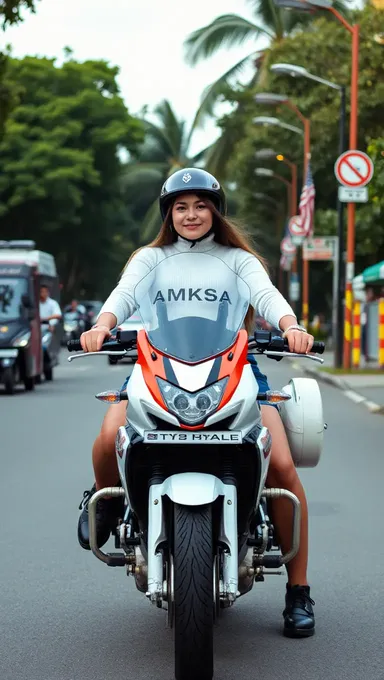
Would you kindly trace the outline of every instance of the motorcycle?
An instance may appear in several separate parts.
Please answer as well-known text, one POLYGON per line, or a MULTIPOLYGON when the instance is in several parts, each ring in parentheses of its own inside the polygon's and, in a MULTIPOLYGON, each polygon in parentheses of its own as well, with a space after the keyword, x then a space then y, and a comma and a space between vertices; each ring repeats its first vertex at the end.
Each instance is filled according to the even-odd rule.
POLYGON ((75 311, 69 311, 64 313, 64 329, 63 344, 66 345, 69 340, 79 339, 81 335, 85 329, 85 321, 83 317, 79 312, 75 311))
MULTIPOLYGON (((110 567, 123 566, 135 579, 136 587, 156 606, 167 611, 167 625, 174 630, 176 680, 212 680, 214 660, 213 649, 214 627, 224 609, 233 606, 238 598, 250 592, 255 582, 260 582, 294 558, 300 547, 300 500, 289 490, 265 487, 271 449, 271 435, 261 421, 260 403, 278 403, 296 465, 314 467, 321 455, 324 426, 320 391, 313 379, 295 378, 280 391, 260 393, 246 354, 253 353, 276 359, 299 356, 322 362, 321 357, 289 353, 287 341, 266 331, 256 331, 251 339, 242 327, 251 296, 246 283, 216 257, 198 252, 195 270, 191 273, 191 254, 178 254, 158 264, 135 288, 135 301, 143 323, 143 331, 120 331, 103 345, 101 352, 72 355, 68 360, 103 354, 119 359, 137 351, 137 360, 125 391, 110 390, 95 396, 108 404, 128 400, 127 423, 117 431, 116 451, 121 487, 107 487, 94 493, 89 503, 90 548, 95 556, 110 567), (96 538, 96 501, 107 496, 124 498, 124 510, 115 531, 115 545, 121 552, 105 552, 98 548, 96 538), (286 497, 293 506, 292 547, 285 553, 280 551, 269 510, 271 499, 286 497), (201 271, 208 272, 209 287, 201 287, 201 271)), ((69 351, 82 349, 78 340, 67 343, 69 351)), ((324 343, 315 343, 312 351, 323 353, 324 343)))

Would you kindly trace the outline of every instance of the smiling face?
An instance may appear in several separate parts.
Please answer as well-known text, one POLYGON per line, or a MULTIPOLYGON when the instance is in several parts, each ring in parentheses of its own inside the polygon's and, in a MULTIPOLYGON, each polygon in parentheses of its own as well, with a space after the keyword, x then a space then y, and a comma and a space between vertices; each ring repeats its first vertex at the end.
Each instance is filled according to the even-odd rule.
POLYGON ((204 200, 200 199, 197 195, 190 193, 186 193, 178 196, 175 201, 172 208, 172 223, 177 233, 181 236, 187 239, 197 239, 206 235, 212 227, 213 221, 213 215, 204 200))

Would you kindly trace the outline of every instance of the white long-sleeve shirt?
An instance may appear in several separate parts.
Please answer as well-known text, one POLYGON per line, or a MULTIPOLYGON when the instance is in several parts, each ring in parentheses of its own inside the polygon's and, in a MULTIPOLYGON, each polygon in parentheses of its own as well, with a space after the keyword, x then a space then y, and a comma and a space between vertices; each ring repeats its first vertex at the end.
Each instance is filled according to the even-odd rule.
MULTIPOLYGON (((46 319, 54 315, 58 315, 62 316, 61 310, 59 305, 57 301, 52 298, 48 297, 44 302, 40 301, 39 304, 39 311, 40 319, 46 319)), ((58 324, 59 320, 57 319, 53 319, 48 323, 53 326, 58 324)))
MULTIPOLYGON (((278 329, 281 318, 287 315, 296 316, 288 303, 272 283, 266 271, 258 259, 253 255, 241 249, 221 245, 215 242, 213 234, 194 245, 191 250, 191 243, 184 239, 180 238, 173 244, 159 248, 145 247, 138 252, 127 266, 118 284, 104 304, 99 315, 106 312, 115 314, 118 326, 133 314, 136 308, 134 293, 136 285, 162 261, 171 256, 180 253, 206 253, 219 258, 239 276, 249 287, 251 294, 251 303, 257 314, 263 318, 274 327, 278 329)), ((204 278, 204 271, 200 275, 204 278)))

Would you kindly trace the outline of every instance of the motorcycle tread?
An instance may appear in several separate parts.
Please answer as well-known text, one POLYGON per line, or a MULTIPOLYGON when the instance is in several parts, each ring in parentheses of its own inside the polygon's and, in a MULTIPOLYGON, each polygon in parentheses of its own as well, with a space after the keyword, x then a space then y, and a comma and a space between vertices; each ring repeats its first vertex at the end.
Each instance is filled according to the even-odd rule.
POLYGON ((214 623, 213 600, 213 549, 212 510, 211 506, 190 507, 175 505, 174 514, 174 604, 175 638, 175 670, 176 680, 211 680, 213 676, 213 627, 214 623))

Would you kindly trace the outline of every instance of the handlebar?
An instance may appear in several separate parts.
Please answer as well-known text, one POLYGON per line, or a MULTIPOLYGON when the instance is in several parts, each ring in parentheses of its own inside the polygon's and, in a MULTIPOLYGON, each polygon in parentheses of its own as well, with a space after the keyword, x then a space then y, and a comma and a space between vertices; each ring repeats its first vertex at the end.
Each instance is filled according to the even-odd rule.
MULTIPOLYGON (((254 338, 249 339, 260 352, 271 351, 276 351, 280 352, 289 351, 289 345, 287 339, 280 336, 274 336, 268 331, 260 330, 254 332, 254 338)), ((325 350, 325 343, 315 340, 311 349, 311 353, 323 354, 325 350)))
MULTIPOLYGON (((249 339, 250 348, 255 348, 259 353, 270 352, 289 352, 288 340, 280 336, 274 336, 269 331, 259 330, 254 332, 254 337, 249 339)), ((137 342, 137 332, 129 330, 123 331, 119 329, 115 335, 110 337, 101 347, 101 351, 108 351, 112 352, 117 351, 131 350, 136 348, 137 342)), ((78 351, 83 350, 79 339, 67 341, 67 348, 69 352, 78 351)), ((323 354, 325 349, 325 343, 318 341, 314 341, 311 353, 323 354)))
MULTIPOLYGON (((111 336, 107 341, 103 343, 101 350, 106 351, 118 351, 134 349, 136 347, 137 337, 137 331, 124 331, 118 330, 115 336, 111 336)), ((67 341, 67 348, 69 352, 78 351, 82 350, 80 339, 76 339, 67 341)))

